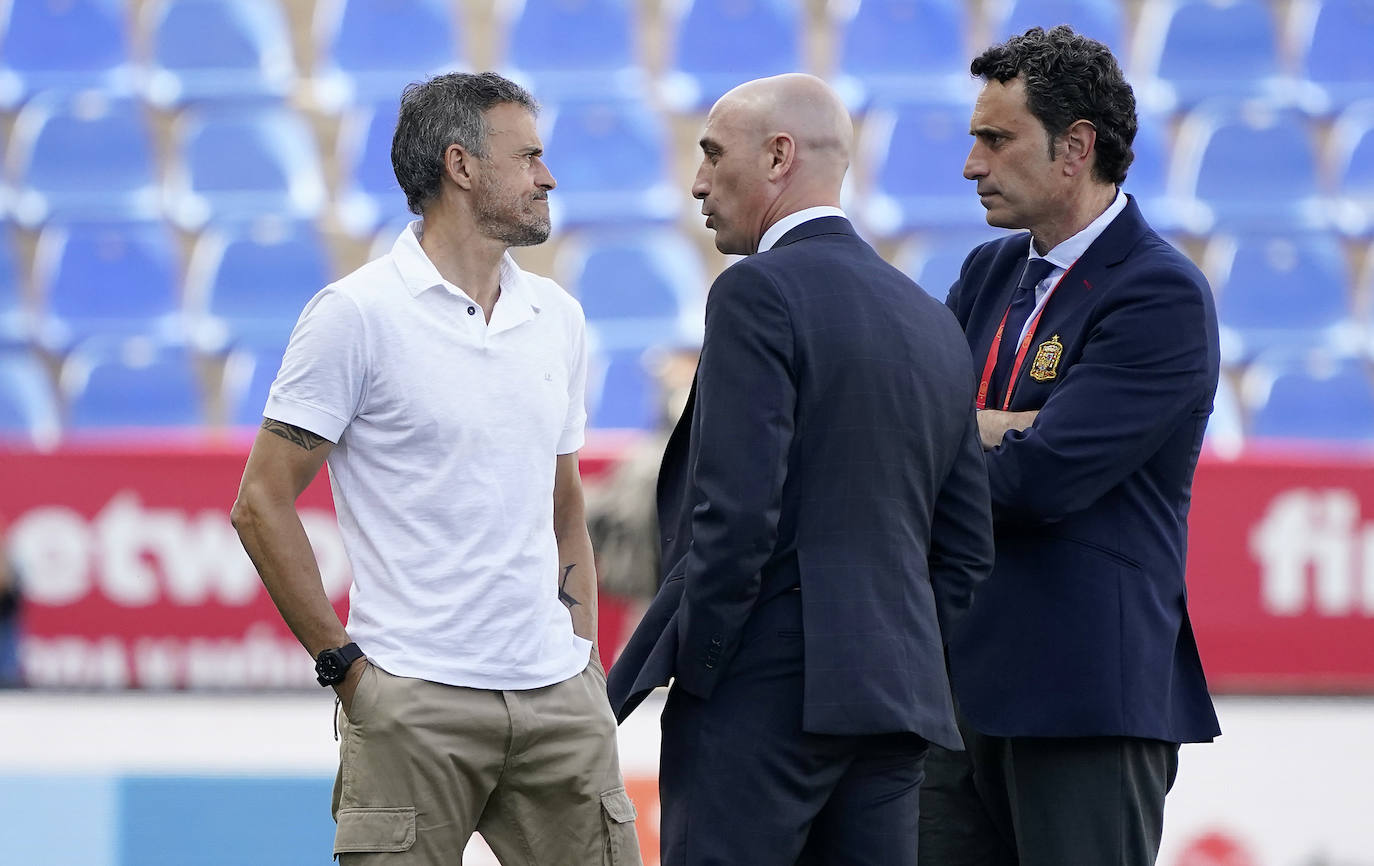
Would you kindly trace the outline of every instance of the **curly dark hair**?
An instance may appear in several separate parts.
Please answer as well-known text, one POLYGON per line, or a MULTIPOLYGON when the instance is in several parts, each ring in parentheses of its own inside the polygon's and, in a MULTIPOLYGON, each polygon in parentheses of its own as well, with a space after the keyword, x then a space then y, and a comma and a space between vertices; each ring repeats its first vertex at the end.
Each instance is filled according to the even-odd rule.
POLYGON ((493 72, 441 74, 425 81, 407 85, 403 92, 391 150, 393 169, 411 211, 419 216, 425 206, 439 194, 444 166, 444 153, 451 144, 458 144, 480 159, 486 159, 488 128, 484 112, 499 104, 514 103, 537 115, 539 106, 530 93, 515 83, 493 72))
POLYGON ((1028 109, 1050 136, 1050 155, 1053 160, 1057 141, 1077 120, 1089 120, 1097 130, 1094 176, 1103 183, 1122 184, 1134 157, 1131 147, 1138 128, 1135 95, 1108 46, 1075 32, 1070 26, 1060 24, 1047 32, 1038 26, 989 48, 971 62, 970 71, 985 82, 993 80, 1003 83, 1018 77, 1024 82, 1028 109))

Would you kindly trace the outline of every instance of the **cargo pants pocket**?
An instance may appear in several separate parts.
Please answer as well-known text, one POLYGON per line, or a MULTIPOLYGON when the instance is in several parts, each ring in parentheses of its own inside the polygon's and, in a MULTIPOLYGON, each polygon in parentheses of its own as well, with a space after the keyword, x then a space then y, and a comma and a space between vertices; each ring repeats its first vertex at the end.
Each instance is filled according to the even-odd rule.
POLYGON ((606 846, 603 861, 604 866, 637 866, 641 863, 635 826, 636 810, 624 787, 619 787, 601 794, 602 809, 606 832, 606 846))
POLYGON ((353 853, 400 852, 410 850, 416 839, 416 809, 412 807, 356 807, 338 809, 337 827, 333 852, 336 858, 341 854, 353 853))

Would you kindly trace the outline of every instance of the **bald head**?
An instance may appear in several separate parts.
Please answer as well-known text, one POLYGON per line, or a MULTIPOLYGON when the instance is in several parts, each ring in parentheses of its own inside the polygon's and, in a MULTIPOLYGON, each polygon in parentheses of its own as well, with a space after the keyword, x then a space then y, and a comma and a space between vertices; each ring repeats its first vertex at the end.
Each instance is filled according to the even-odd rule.
POLYGON ((780 134, 790 135, 796 142, 799 157, 809 171, 827 174, 838 172, 840 181, 848 166, 853 137, 852 121, 840 98, 822 79, 804 73, 790 73, 746 82, 736 87, 720 98, 710 113, 730 114, 741 125, 764 137, 780 134))
POLYGON ((726 253, 753 253, 767 228, 788 214, 816 206, 838 206, 853 140, 852 122, 841 100, 823 80, 807 74, 787 74, 751 81, 734 88, 719 99, 710 112, 700 140, 703 158, 692 188, 693 196, 701 201, 708 228, 716 232, 716 247, 726 253))

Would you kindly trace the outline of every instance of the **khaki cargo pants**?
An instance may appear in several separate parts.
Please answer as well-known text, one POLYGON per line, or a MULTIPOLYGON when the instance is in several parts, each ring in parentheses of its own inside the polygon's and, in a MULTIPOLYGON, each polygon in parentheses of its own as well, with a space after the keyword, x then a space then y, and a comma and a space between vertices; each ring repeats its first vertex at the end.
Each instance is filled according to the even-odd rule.
POLYGON ((596 663, 568 680, 539 689, 512 691, 471 689, 394 676, 369 663, 360 680, 347 716, 340 711, 340 767, 334 788, 333 811, 337 824, 334 853, 343 866, 456 866, 473 831, 479 831, 503 865, 510 866, 635 866, 641 864, 634 824, 635 810, 625 791, 618 760, 615 722, 606 698, 604 674, 596 663))

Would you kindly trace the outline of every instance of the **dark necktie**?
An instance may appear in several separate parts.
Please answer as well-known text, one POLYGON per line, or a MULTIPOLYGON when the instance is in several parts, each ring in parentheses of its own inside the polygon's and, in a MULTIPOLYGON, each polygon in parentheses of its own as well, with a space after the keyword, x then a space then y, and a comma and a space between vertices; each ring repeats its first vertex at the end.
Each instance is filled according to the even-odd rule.
POLYGON ((988 401, 989 408, 1000 408, 1010 385, 1008 379, 1019 347, 1022 331, 1036 303, 1035 287, 1056 267, 1045 258, 1029 258, 1012 295, 991 383, 991 390, 999 399, 988 401))

